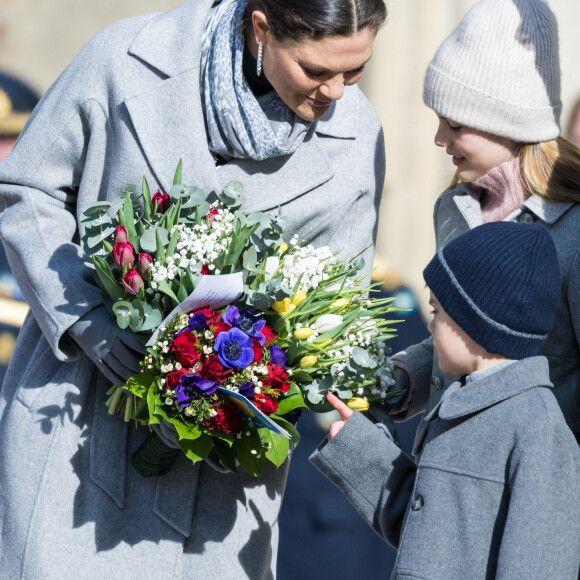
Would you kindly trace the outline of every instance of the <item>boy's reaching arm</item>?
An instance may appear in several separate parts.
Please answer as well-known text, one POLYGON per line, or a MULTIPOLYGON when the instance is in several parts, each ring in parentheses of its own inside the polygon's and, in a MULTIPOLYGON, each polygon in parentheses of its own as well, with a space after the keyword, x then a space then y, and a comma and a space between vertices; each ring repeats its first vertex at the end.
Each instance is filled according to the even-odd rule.
POLYGON ((341 414, 343 421, 333 423, 330 440, 325 440, 309 459, 314 466, 340 489, 363 518, 383 539, 396 548, 398 544, 404 516, 413 490, 416 468, 415 463, 396 446, 387 430, 375 425, 360 413, 350 409, 330 394, 329 400, 341 414))

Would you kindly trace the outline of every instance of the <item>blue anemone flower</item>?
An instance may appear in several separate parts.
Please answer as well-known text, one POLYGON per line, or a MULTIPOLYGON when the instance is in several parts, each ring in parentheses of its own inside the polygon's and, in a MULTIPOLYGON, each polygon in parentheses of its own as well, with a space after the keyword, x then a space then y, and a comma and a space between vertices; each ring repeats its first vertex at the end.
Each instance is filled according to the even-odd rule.
POLYGON ((237 328, 232 328, 228 331, 219 333, 213 346, 218 353, 218 358, 223 365, 229 368, 235 367, 238 368, 244 368, 253 362, 254 355, 252 339, 242 331, 237 328))
POLYGON ((250 337, 256 339, 263 346, 266 341, 265 337, 261 331, 264 327, 266 323, 265 319, 260 318, 249 310, 243 310, 239 311, 237 307, 231 305, 226 311, 222 317, 224 321, 231 326, 239 329, 250 337))

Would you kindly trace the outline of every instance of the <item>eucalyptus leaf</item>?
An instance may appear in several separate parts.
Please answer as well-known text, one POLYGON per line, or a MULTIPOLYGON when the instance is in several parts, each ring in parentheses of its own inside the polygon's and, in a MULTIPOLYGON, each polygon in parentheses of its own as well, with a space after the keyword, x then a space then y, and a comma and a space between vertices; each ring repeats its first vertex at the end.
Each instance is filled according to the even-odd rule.
POLYGON ((229 182, 224 188, 222 192, 218 196, 221 201, 226 205, 230 207, 236 207, 241 205, 245 200, 245 198, 243 194, 244 188, 243 184, 239 181, 235 180, 229 182))

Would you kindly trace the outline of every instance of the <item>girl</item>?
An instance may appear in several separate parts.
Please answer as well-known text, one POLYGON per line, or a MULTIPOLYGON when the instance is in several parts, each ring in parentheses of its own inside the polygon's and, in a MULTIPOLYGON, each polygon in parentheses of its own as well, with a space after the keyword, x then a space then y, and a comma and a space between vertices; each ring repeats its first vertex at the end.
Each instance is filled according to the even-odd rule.
MULTIPOLYGON (((540 352, 549 359, 554 392, 570 428, 578 440, 580 432, 580 247, 577 243, 580 226, 580 150, 560 136, 560 76, 557 22, 547 4, 541 0, 482 0, 474 6, 440 47, 427 70, 424 83, 424 101, 439 117, 439 126, 435 138, 436 145, 444 148, 457 169, 452 185, 436 202, 434 213, 437 247, 441 248, 454 238, 481 223, 503 220, 542 224, 548 228, 556 245, 563 278, 562 292, 553 327, 540 352)), ((439 369, 431 339, 395 355, 398 366, 398 387, 408 387, 405 397, 389 409, 395 420, 402 420, 433 408, 453 378, 439 369)), ((422 421, 416 437, 414 453, 420 457, 427 425, 422 421)))

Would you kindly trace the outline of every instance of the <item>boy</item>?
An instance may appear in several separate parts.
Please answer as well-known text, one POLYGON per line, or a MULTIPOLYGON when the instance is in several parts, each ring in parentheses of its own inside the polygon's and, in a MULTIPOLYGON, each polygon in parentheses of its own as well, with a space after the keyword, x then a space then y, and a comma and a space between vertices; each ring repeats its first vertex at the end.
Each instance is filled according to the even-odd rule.
POLYGON ((417 465, 395 445, 387 430, 352 411, 329 393, 328 398, 344 419, 332 424, 329 437, 311 457, 312 463, 342 490, 369 525, 399 551, 392 578, 455 579, 504 578, 577 580, 580 561, 580 457, 576 442, 551 391, 547 359, 537 355, 541 342, 552 326, 561 286, 557 254, 550 235, 542 225, 495 221, 474 229, 450 242, 432 259, 423 274, 430 289, 434 315, 429 325, 440 366, 446 372, 460 377, 444 393, 438 405, 424 418, 432 424, 417 465))

